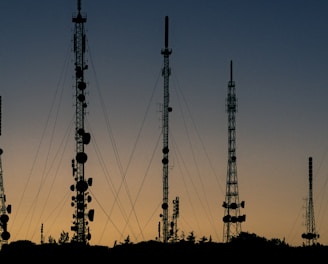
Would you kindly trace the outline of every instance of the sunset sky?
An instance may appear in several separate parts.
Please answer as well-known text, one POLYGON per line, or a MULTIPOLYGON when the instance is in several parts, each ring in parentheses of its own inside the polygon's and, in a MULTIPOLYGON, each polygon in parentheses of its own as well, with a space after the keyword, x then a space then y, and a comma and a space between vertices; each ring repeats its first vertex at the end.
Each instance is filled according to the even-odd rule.
MULTIPOLYGON (((309 193, 308 158, 313 157, 313 199, 318 242, 328 245, 328 73, 328 1, 283 0, 271 1, 249 0, 169 0, 165 1, 149 0, 82 0, 82 13, 87 16, 87 62, 90 68, 86 71, 88 112, 86 118, 86 128, 93 138, 87 147, 86 178, 93 177, 93 184, 90 191, 93 199, 87 208, 95 210, 94 221, 90 223, 91 240, 89 244, 112 246, 125 240, 129 236, 132 243, 155 239, 158 235, 162 198, 162 125, 161 106, 163 102, 163 57, 165 16, 169 16, 169 46, 173 51, 170 57, 170 105, 173 109, 169 117, 170 168, 169 173, 169 202, 179 196, 180 212, 178 220, 179 235, 194 232, 197 240, 204 236, 216 242, 223 242, 223 221, 227 166, 228 142, 228 123, 225 103, 232 59, 238 106, 236 117, 236 145, 239 197, 246 204, 241 214, 246 214, 246 222, 242 223, 242 230, 262 237, 284 239, 289 245, 298 246, 304 242, 301 236, 305 231, 305 210, 309 193)), ((45 241, 51 236, 57 240, 62 231, 71 233, 74 209, 71 205, 73 179, 71 161, 75 155, 74 122, 74 74, 72 40, 74 25, 71 18, 77 13, 77 0, 38 0, 26 1, 12 0, 0 2, 0 95, 2 99, 2 130, 0 145, 4 152, 2 156, 3 181, 8 204, 13 205, 7 230, 11 233, 10 241, 27 240, 40 244, 42 223, 45 241)), ((172 215, 172 202, 168 214, 172 215)))

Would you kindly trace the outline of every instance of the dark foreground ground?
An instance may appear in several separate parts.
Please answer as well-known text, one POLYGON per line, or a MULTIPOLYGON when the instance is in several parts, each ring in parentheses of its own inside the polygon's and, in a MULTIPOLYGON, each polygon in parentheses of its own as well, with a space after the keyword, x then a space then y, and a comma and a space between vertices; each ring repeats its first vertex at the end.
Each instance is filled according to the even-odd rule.
POLYGON ((4 246, 0 252, 0 260, 4 263, 23 263, 41 262, 46 263, 67 263, 71 262, 78 263, 177 263, 203 263, 207 262, 216 263, 287 263, 293 263, 309 261, 308 263, 314 263, 314 261, 327 262, 328 254, 328 247, 320 245, 313 246, 291 247, 285 244, 273 245, 269 243, 256 243, 253 241, 244 241, 237 243, 215 243, 211 242, 203 243, 191 243, 186 241, 175 243, 163 243, 155 241, 142 242, 135 244, 124 244, 118 245, 112 248, 101 246, 93 246, 79 245, 72 243, 68 243, 60 245, 56 244, 47 244, 37 245, 27 241, 17 241, 4 246))

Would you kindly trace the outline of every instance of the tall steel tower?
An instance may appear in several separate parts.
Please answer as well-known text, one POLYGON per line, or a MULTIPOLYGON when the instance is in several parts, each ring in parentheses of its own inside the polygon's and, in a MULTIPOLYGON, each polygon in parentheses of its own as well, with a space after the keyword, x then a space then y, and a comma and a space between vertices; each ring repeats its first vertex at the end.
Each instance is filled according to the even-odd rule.
POLYGON ((226 100, 226 110, 228 114, 228 164, 227 171, 226 190, 225 201, 223 202, 224 212, 223 223, 224 221, 223 234, 223 242, 230 242, 231 238, 239 235, 241 231, 241 223, 246 220, 246 215, 240 215, 240 207, 244 208, 245 203, 243 200, 240 204, 239 202, 238 181, 237 176, 236 153, 236 120, 235 115, 237 111, 237 99, 235 93, 235 83, 233 80, 233 65, 231 60, 230 67, 230 80, 228 83, 228 94, 226 100))
MULTIPOLYGON (((9 218, 8 214, 12 213, 11 212, 11 205, 6 206, 6 196, 4 191, 3 176, 3 172, 1 158, 2 153, 3 155, 3 151, 0 147, 0 197, 1 201, 0 208, 0 231, 1 235, 0 244, 0 250, 4 244, 7 244, 10 237, 10 234, 7 229, 9 218)), ((1 109, 2 105, 2 98, 0 95, 0 136, 1 134, 1 117, 2 113, 1 109)))
POLYGON ((314 245, 319 237, 319 234, 316 233, 315 223, 314 210, 312 194, 313 194, 312 183, 312 157, 309 157, 309 194, 308 201, 306 209, 306 233, 302 233, 302 238, 306 240, 305 244, 309 246, 314 245))
POLYGON ((74 66, 75 64, 75 110, 75 123, 76 127, 75 131, 76 151, 75 159, 72 160, 72 167, 75 184, 71 186, 71 190, 76 192, 76 195, 72 197, 72 207, 74 207, 75 211, 73 215, 73 225, 70 229, 75 232, 72 241, 78 243, 87 244, 91 237, 88 220, 93 222, 94 214, 94 210, 92 209, 87 212, 87 203, 91 202, 91 197, 89 194, 88 189, 92 184, 92 178, 85 179, 85 164, 87 160, 87 155, 84 150, 85 145, 89 144, 91 138, 90 133, 85 132, 84 122, 87 105, 85 95, 85 91, 87 86, 84 77, 84 72, 88 67, 85 61, 86 43, 86 38, 84 24, 86 21, 86 17, 81 15, 81 0, 77 0, 78 11, 77 15, 72 18, 72 22, 75 24, 74 31, 73 46, 75 57, 74 66))
POLYGON ((163 124, 162 130, 163 136, 163 147, 162 151, 163 155, 162 161, 163 167, 163 201, 162 205, 163 213, 161 214, 163 226, 163 242, 167 243, 169 238, 168 223, 168 169, 169 157, 168 159, 169 153, 169 113, 172 109, 169 105, 169 80, 170 72, 169 61, 169 57, 172 51, 168 46, 168 15, 165 18, 165 47, 161 51, 162 56, 163 54, 164 60, 164 66, 162 70, 162 74, 164 78, 164 98, 162 118, 163 124))

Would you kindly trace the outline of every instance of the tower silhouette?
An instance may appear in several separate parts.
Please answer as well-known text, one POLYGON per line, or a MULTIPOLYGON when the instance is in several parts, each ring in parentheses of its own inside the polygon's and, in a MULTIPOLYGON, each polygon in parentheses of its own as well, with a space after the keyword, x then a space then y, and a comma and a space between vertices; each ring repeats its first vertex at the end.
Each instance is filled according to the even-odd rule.
POLYGON ((170 233, 171 241, 174 242, 178 242, 178 226, 179 210, 180 212, 179 205, 179 197, 177 196, 173 202, 173 211, 171 225, 170 233))
POLYGON ((312 195, 313 195, 312 181, 313 163, 312 157, 309 157, 309 193, 308 202, 306 208, 306 233, 302 233, 302 238, 305 239, 305 244, 309 246, 314 245, 319 237, 319 234, 316 233, 315 222, 314 212, 313 199, 312 195))
MULTIPOLYGON (((11 212, 11 205, 6 206, 6 197, 4 189, 3 177, 3 173, 1 157, 3 153, 3 151, 0 147, 0 196, 1 202, 0 207, 0 231, 1 235, 0 242, 0 250, 4 244, 8 244, 8 240, 10 239, 10 234, 7 229, 8 225, 9 218, 8 214, 12 213, 11 212)), ((0 95, 0 136, 1 134, 1 125, 2 105, 2 98, 0 95)))
POLYGON ((228 83, 228 92, 226 100, 226 110, 228 114, 228 164, 227 171, 226 188, 225 201, 223 202, 224 212, 223 223, 224 221, 223 234, 223 242, 230 242, 231 238, 239 235, 241 231, 241 223, 246 220, 246 215, 240 215, 240 208, 244 208, 245 202, 243 201, 239 204, 239 193, 238 188, 236 148, 236 120, 235 115, 237 111, 237 100, 235 92, 235 83, 233 80, 233 65, 231 60, 230 65, 230 80, 228 83))
POLYGON ((43 222, 41 225, 41 231, 40 244, 44 244, 44 235, 43 222))
POLYGON ((85 113, 87 105, 85 97, 85 90, 87 86, 84 77, 84 72, 88 67, 85 61, 86 39, 84 24, 86 21, 86 17, 81 15, 81 0, 77 0, 78 12, 76 16, 71 19, 74 24, 74 37, 73 42, 75 58, 74 64, 75 68, 75 131, 76 153, 75 159, 72 160, 72 168, 75 184, 71 185, 71 190, 77 194, 72 197, 72 207, 74 207, 75 211, 73 215, 73 225, 71 228, 75 233, 71 241, 83 244, 88 244, 88 242, 91 238, 89 227, 89 221, 93 221, 94 217, 94 209, 87 211, 87 203, 91 202, 92 198, 89 194, 88 189, 92 184, 92 178, 85 179, 85 164, 87 160, 87 155, 84 150, 85 145, 89 144, 91 138, 90 133, 85 132, 84 122, 85 118, 85 113))
POLYGON ((162 70, 162 74, 164 78, 164 98, 162 118, 163 124, 162 130, 163 136, 163 147, 162 151, 163 155, 162 161, 163 169, 163 197, 162 208, 163 212, 160 216, 162 217, 163 228, 163 242, 167 243, 169 238, 168 221, 168 187, 169 189, 168 182, 168 175, 169 153, 169 112, 173 111, 169 104, 169 80, 170 72, 169 61, 169 57, 172 51, 168 46, 168 24, 169 20, 167 15, 165 18, 165 47, 161 51, 162 56, 163 54, 164 60, 164 66, 162 70))

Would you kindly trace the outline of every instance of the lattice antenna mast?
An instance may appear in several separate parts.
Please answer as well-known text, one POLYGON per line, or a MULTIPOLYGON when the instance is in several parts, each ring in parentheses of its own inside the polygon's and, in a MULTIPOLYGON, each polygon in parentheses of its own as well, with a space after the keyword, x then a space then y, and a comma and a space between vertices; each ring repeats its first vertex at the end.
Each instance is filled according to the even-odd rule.
POLYGON ((171 237, 173 242, 178 242, 178 224, 179 210, 179 197, 176 197, 174 201, 173 199, 173 212, 171 225, 170 234, 171 237))
MULTIPOLYGON (((3 151, 1 147, 0 150, 0 196, 1 202, 0 207, 1 205, 0 212, 0 231, 1 235, 0 244, 0 250, 4 244, 8 244, 8 240, 10 239, 10 234, 7 229, 8 225, 9 218, 8 214, 12 213, 11 212, 11 205, 6 206, 6 197, 4 189, 3 176, 3 172, 1 158, 3 151)), ((0 137, 1 135, 1 121, 2 109, 2 98, 0 95, 0 137)))
POLYGON ((312 172, 313 164, 312 157, 309 157, 309 192, 308 203, 306 209, 306 233, 302 233, 302 238, 306 240, 306 245, 311 246, 309 245, 314 245, 319 237, 319 234, 316 233, 315 223, 314 210, 313 202, 313 198, 312 193, 313 195, 312 182, 312 172))
POLYGON ((162 70, 162 74, 164 78, 164 100, 162 117, 163 125, 162 129, 163 137, 163 147, 162 151, 163 155, 162 161, 163 167, 163 201, 162 205, 163 213, 161 214, 163 225, 163 242, 167 243, 169 238, 168 223, 168 174, 169 152, 169 112, 173 111, 169 104, 169 80, 170 72, 169 61, 169 57, 172 51, 168 46, 168 24, 169 20, 167 15, 165 18, 165 47, 161 51, 162 56, 163 54, 164 60, 164 66, 162 70))
POLYGON ((223 242, 230 242, 232 237, 235 237, 239 235, 241 231, 241 223, 246 220, 246 215, 240 215, 240 207, 244 208, 245 203, 243 200, 240 204, 239 202, 238 181, 237 177, 236 150, 236 117, 235 117, 237 110, 237 100, 235 92, 235 83, 233 80, 233 65, 231 60, 230 67, 230 80, 228 83, 228 93, 226 101, 226 110, 228 114, 228 164, 227 169, 226 192, 225 201, 223 202, 224 212, 223 223, 224 221, 223 234, 223 242))
POLYGON ((44 235, 43 222, 41 225, 41 231, 40 244, 44 244, 44 235))
POLYGON ((78 14, 71 19, 75 26, 74 30, 73 49, 74 47, 75 60, 74 64, 75 68, 75 116, 76 117, 75 122, 76 127, 75 131, 76 151, 75 159, 72 160, 72 167, 75 184, 70 186, 72 191, 76 192, 76 195, 72 197, 72 207, 74 207, 75 211, 73 215, 73 225, 70 229, 75 232, 72 241, 83 244, 87 244, 91 237, 88 220, 93 222, 94 214, 94 210, 92 209, 87 212, 87 203, 91 202, 91 197, 89 194, 88 189, 92 184, 92 178, 85 179, 85 164, 87 160, 87 155, 84 150, 85 145, 89 144, 91 138, 90 133, 85 132, 85 125, 84 125, 87 103, 86 104, 85 91, 87 86, 85 81, 84 74, 88 67, 85 61, 86 43, 86 38, 84 25, 86 22, 86 17, 81 14, 81 0, 77 0, 78 14))

